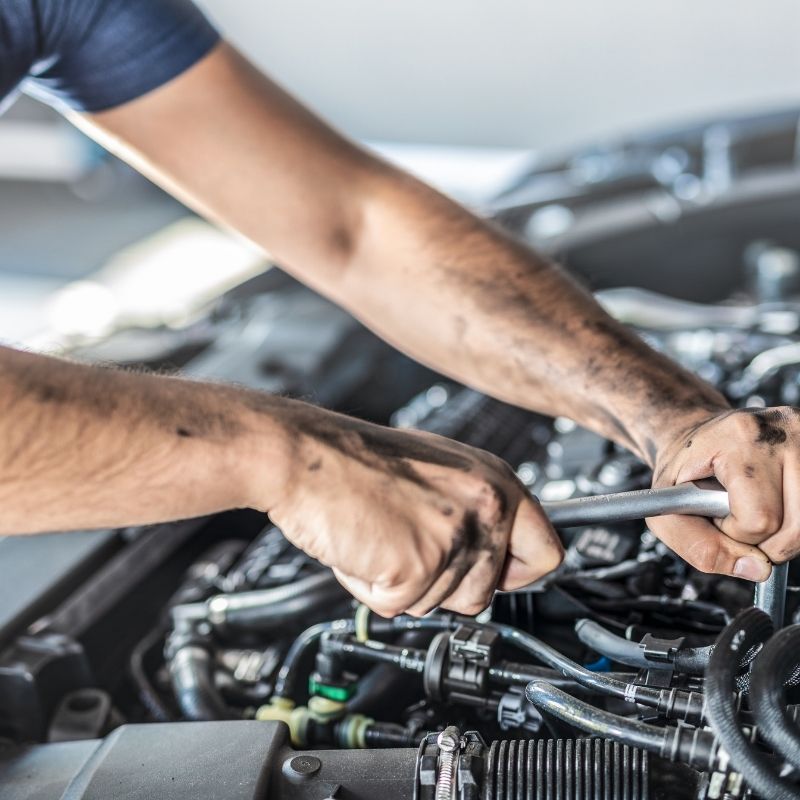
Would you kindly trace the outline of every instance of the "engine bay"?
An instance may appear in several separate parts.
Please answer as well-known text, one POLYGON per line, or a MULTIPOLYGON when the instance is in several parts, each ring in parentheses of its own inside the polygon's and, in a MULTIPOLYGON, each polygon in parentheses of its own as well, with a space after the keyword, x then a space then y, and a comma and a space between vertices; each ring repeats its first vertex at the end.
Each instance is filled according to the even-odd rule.
MULTIPOLYGON (((337 794, 326 795, 331 779, 323 768, 297 778, 290 766, 300 755, 283 756, 275 797, 369 797, 376 787, 356 775, 361 768, 382 777, 382 791, 391 797, 435 797, 450 763, 462 797, 741 797, 746 785, 724 758, 708 709, 714 646, 754 604, 752 583, 696 572, 671 553, 639 521, 561 529, 567 555, 562 566, 527 592, 496 595, 491 607, 474 619, 436 611, 423 618, 381 619, 351 600, 329 571, 289 544, 279 530, 252 512, 236 512, 208 519, 123 533, 124 545, 48 615, 39 618, 2 653, 0 672, 2 735, 11 742, 67 743, 114 737, 118 747, 134 746, 120 733, 133 723, 145 752, 168 745, 188 723, 202 723, 200 737, 229 730, 251 731, 262 723, 271 748, 293 748, 312 765, 332 759, 342 780, 337 794), (355 749, 373 753, 368 765, 346 759, 355 749)), ((392 412, 390 424, 443 434, 504 457, 531 492, 544 502, 647 488, 650 471, 630 453, 563 418, 550 420, 501 403, 469 389, 439 379, 392 412)), ((790 303, 726 304, 707 308, 633 290, 609 290, 600 299, 620 316, 649 315, 651 326, 636 328, 648 342, 716 384, 737 406, 796 405, 800 382, 800 305, 790 303)), ((799 616, 792 580, 780 589, 787 622, 799 616)), ((781 676, 792 686, 797 664, 792 660, 781 676)), ((754 682, 765 654, 759 654, 749 680, 754 682)), ((750 747, 768 753, 771 747, 755 738, 750 747)), ((730 680, 745 680, 737 668, 730 680)), ((783 683, 773 689, 786 698, 783 683)))
MULTIPOLYGON (((800 681, 800 603, 795 565, 775 570, 773 581, 757 590, 749 582, 696 572, 653 536, 642 519, 559 528, 567 554, 561 567, 524 592, 497 594, 490 607, 473 619, 438 610, 423 617, 380 618, 348 596, 328 570, 298 550, 257 512, 239 511, 172 524, 84 534, 54 570, 35 555, 64 538, 18 541, 0 539, 0 591, 10 597, 0 614, 0 798, 11 800, 42 798, 304 798, 322 800, 564 799, 798 797, 797 685, 800 681)), ((647 489, 651 471, 632 454, 563 417, 553 420, 510 406, 436 375, 386 346, 338 309, 274 270, 248 295, 233 293, 208 319, 176 334, 139 364, 228 380, 303 398, 383 424, 434 432, 489 451, 509 462, 524 485, 544 504, 647 489)), ((744 269, 723 279, 721 269, 689 299, 693 227, 703 226, 688 211, 688 229, 657 218, 657 237, 671 236, 683 251, 649 247, 683 272, 655 269, 656 290, 618 285, 597 292, 602 305, 650 344, 715 385, 735 407, 800 406, 800 257, 787 236, 763 237, 736 230, 744 269), (672 278, 684 290, 665 293, 672 278)), ((497 219, 517 232, 552 204, 521 202, 518 191, 497 219)), ((77 354, 123 362, 139 334, 131 332, 77 354)), ((573 246, 556 236, 550 250, 573 252, 581 273, 581 252, 603 253, 581 232, 573 246)), ((731 204, 703 206, 703 225, 734 229, 719 215, 745 213, 731 204)), ((625 230, 618 235, 638 253, 646 233, 625 230)), ((767 197, 793 220, 797 198, 767 197)), ((606 188, 611 203, 619 203, 619 190, 609 178, 606 188)), ((750 218, 759 201, 748 195, 750 218)))

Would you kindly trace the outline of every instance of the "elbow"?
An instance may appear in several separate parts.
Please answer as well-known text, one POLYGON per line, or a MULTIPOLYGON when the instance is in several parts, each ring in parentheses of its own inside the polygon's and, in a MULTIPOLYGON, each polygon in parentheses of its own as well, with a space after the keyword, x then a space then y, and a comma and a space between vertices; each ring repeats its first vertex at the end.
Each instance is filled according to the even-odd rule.
POLYGON ((363 164, 357 164, 341 182, 331 212, 319 228, 317 241, 326 276, 333 291, 343 299, 362 288, 366 273, 386 249, 392 248, 387 234, 386 214, 391 212, 391 177, 393 170, 380 162, 368 157, 363 164))

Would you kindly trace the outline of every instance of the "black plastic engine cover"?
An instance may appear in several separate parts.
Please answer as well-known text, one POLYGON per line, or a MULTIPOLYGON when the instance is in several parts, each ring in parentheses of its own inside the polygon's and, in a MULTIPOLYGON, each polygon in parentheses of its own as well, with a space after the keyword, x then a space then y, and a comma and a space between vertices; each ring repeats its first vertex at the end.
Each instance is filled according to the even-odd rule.
POLYGON ((104 739, 0 750, 0 799, 7 800, 110 800, 117 797, 132 800, 322 800, 329 797, 345 797, 349 800, 410 800, 413 791, 416 749, 383 750, 378 760, 374 751, 317 751, 302 754, 290 748, 288 730, 282 723, 245 721, 123 726, 104 739))

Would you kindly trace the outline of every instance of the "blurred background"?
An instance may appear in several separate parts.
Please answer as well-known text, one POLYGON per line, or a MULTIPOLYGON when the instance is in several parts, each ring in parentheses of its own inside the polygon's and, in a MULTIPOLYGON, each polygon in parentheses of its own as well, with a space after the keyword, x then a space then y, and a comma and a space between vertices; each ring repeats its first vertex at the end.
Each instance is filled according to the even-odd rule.
MULTIPOLYGON (((630 173, 630 142, 660 142, 637 168, 684 200, 699 201, 723 190, 733 177, 727 154, 738 135, 724 121, 741 117, 764 121, 786 139, 782 160, 796 158, 796 107, 800 105, 800 53, 796 44, 800 5, 792 0, 756 4, 723 0, 680 0, 659 4, 622 0, 532 3, 521 0, 413 0, 385 3, 354 0, 321 3, 316 0, 200 0, 222 31, 267 71, 348 134, 371 145, 466 202, 485 209, 525 186, 526 177, 563 157, 570 180, 597 185, 630 173), (705 159, 703 168, 693 169, 691 146, 679 153, 683 132, 692 130, 705 159)), ((54 112, 22 96, 0 122, 0 340, 46 349, 66 340, 100 337, 124 327, 186 326, 214 298, 264 269, 265 257, 248 245, 193 218, 186 210, 83 138, 54 112)), ((544 211, 527 228, 533 239, 555 235, 571 220, 571 210, 538 197, 544 211)))

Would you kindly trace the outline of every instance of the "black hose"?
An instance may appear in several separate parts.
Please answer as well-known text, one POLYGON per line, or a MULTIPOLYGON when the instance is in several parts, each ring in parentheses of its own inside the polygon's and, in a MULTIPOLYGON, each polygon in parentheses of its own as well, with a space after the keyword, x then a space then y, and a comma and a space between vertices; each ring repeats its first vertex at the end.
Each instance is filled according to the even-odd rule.
MULTIPOLYGON (((489 667, 488 676, 493 683, 504 686, 517 687, 535 681, 544 681, 558 688, 564 689, 574 693, 576 691, 584 693, 588 696, 593 696, 589 689, 578 683, 573 679, 565 676, 560 672, 553 669, 503 660, 489 667)), ((611 678, 628 681, 636 676, 625 673, 605 673, 611 678)))
POLYGON ((352 634, 355 630, 355 621, 351 619, 341 619, 314 625, 302 632, 293 642, 286 655, 277 675, 273 693, 274 697, 292 698, 296 687, 299 666, 305 655, 314 644, 327 632, 352 634))
MULTIPOLYGON (((356 694, 347 703, 348 714, 363 714, 373 717, 377 709, 385 715, 388 709, 404 709, 419 700, 420 681, 388 664, 379 664, 368 671, 358 682, 356 694)), ((425 631, 404 632, 398 639, 397 644, 403 647, 417 647, 426 648, 430 643, 431 635, 425 631)))
POLYGON ((592 620, 586 619, 579 619, 575 625, 575 631, 579 640, 588 647, 615 662, 638 668, 649 669, 669 669, 672 665, 667 662, 659 662, 648 659, 643 650, 638 643, 625 639, 610 632, 592 620))
POLYGON ((322 641, 321 652, 340 654, 375 663, 389 664, 403 671, 421 674, 425 669, 426 650, 389 645, 373 641, 359 642, 351 637, 344 638, 325 636, 322 641))
MULTIPOLYGON (((619 636, 610 632, 592 620, 582 619, 575 624, 576 634, 581 641, 592 649, 616 662, 639 668, 652 669, 666 669, 674 666, 676 671, 684 674, 697 676, 704 675, 714 645, 696 647, 685 647, 677 648, 670 662, 659 662, 647 658, 639 644, 619 636)), ((743 670, 752 660, 754 653, 745 653, 739 667, 743 670)), ((800 680, 800 674, 794 673, 787 677, 787 685, 791 685, 800 680)), ((742 684, 739 688, 746 689, 748 682, 737 678, 742 684)))
MULTIPOLYGON (((273 695, 277 697, 292 698, 296 687, 298 668, 304 656, 309 650, 325 633, 352 634, 356 632, 356 624, 354 619, 341 619, 336 621, 320 623, 307 629, 296 638, 286 655, 276 678, 273 695)), ((378 617, 370 617, 368 626, 370 635, 391 633, 397 631, 441 630, 457 627, 461 622, 458 617, 450 614, 439 614, 420 618, 402 615, 390 620, 378 617)))
POLYGON ((751 708, 761 734, 796 770, 800 770, 800 729, 789 712, 786 695, 785 685, 796 674, 800 660, 800 625, 794 625, 781 630, 766 644, 756 660, 752 671, 750 686, 751 708))
POLYGON ((537 708, 583 731, 651 752, 671 761, 682 761, 699 770, 712 772, 723 767, 713 735, 707 731, 684 726, 662 728, 608 712, 575 698, 543 681, 534 681, 525 688, 525 697, 537 708))
POLYGON ((367 727, 364 732, 365 745, 370 748, 406 748, 414 746, 418 743, 420 736, 398 724, 379 722, 375 722, 367 727))
POLYGON ((179 706, 184 716, 192 721, 208 721, 229 719, 233 716, 215 688, 213 677, 213 661, 208 651, 202 647, 191 643, 175 650, 169 662, 169 670, 175 695, 179 706))
POLYGON ((677 670, 685 674, 694 675, 703 675, 708 666, 709 659, 714 645, 705 646, 688 648, 680 648, 675 655, 674 663, 677 670))
POLYGON ((164 637, 164 630, 160 628, 154 628, 135 646, 130 656, 129 667, 131 676, 136 686, 139 698, 154 721, 159 722, 168 722, 173 721, 173 716, 161 699, 157 691, 148 677, 145 665, 146 657, 164 637))
POLYGON ((260 631, 271 630, 302 621, 310 613, 320 607, 327 606, 345 597, 344 591, 331 571, 316 572, 293 583, 273 588, 228 594, 215 595, 206 602, 206 610, 208 621, 215 626, 234 627, 260 631))
POLYGON ((602 674, 594 672, 578 664, 544 642, 511 626, 495 623, 488 623, 487 627, 497 631, 503 640, 520 648, 548 666, 573 679, 580 684, 603 694, 617 697, 629 703, 638 703, 656 709, 670 718, 681 719, 690 722, 700 722, 703 718, 703 698, 699 693, 670 689, 658 689, 618 680, 602 674))
POLYGON ((773 632, 772 621, 766 613, 752 606, 739 613, 720 635, 710 657, 705 683, 707 716, 718 736, 721 745, 727 752, 735 769, 740 772, 754 791, 769 800, 800 800, 800 789, 779 777, 774 767, 763 753, 759 752, 744 734, 738 723, 734 701, 735 681, 741 660, 750 650, 766 641, 773 632))

